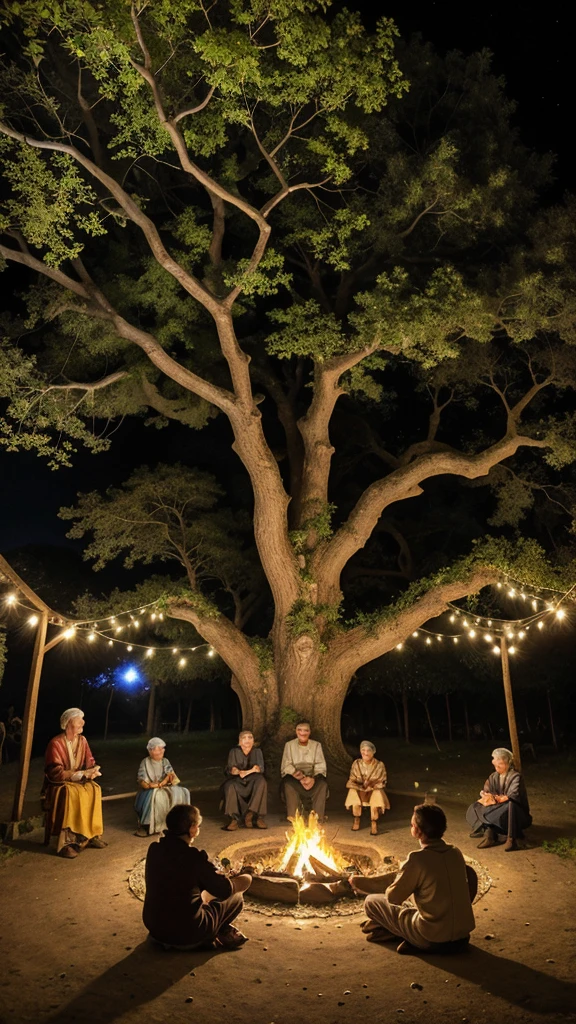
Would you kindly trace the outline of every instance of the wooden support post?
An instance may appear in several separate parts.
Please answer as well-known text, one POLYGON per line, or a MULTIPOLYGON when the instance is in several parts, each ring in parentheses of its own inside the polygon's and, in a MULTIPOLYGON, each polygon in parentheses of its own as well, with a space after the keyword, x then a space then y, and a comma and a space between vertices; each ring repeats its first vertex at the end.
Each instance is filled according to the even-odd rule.
POLYGON ((39 688, 44 655, 48 621, 48 615, 47 611, 41 611, 39 618, 36 634, 23 720, 23 728, 18 779, 15 791, 12 813, 12 822, 19 822, 22 818, 24 799, 28 780, 39 688))
POLYGON ((516 769, 521 772, 521 764, 520 749, 512 691, 511 682, 508 651, 505 637, 502 635, 500 644, 502 673, 511 745, 516 769))

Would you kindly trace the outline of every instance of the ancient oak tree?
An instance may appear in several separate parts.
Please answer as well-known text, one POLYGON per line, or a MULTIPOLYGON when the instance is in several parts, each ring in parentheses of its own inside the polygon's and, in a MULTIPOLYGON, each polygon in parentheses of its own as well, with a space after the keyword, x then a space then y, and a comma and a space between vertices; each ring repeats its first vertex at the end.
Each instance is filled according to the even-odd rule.
POLYGON ((0 361, 2 442, 11 449, 32 448, 56 465, 69 463, 80 444, 97 451, 108 445, 121 416, 140 416, 156 427, 175 422, 201 430, 215 414, 229 418, 235 453, 252 485, 251 532, 225 507, 217 483, 191 469, 138 470, 122 489, 83 497, 71 516, 76 534, 91 533, 90 553, 101 564, 124 552, 131 561, 177 561, 186 583, 165 596, 167 614, 191 623, 230 667, 246 723, 261 735, 304 713, 334 757, 341 757, 340 710, 357 668, 388 651, 454 600, 475 592, 507 569, 534 575, 548 571, 533 546, 512 532, 544 495, 569 512, 558 474, 574 454, 574 418, 563 396, 574 383, 574 205, 539 209, 536 195, 550 178, 550 160, 526 151, 511 126, 513 108, 485 53, 441 59, 418 38, 405 45, 385 17, 367 32, 359 16, 317 0, 155 0, 146 3, 8 0, 3 6, 0 257, 18 298, 3 327, 0 361), (437 560, 426 559, 421 539, 434 533, 426 517, 445 480, 456 481, 465 496, 477 480, 485 484, 475 538, 502 526, 505 538, 432 543, 437 560), (361 595, 378 573, 387 582, 370 608, 361 595))

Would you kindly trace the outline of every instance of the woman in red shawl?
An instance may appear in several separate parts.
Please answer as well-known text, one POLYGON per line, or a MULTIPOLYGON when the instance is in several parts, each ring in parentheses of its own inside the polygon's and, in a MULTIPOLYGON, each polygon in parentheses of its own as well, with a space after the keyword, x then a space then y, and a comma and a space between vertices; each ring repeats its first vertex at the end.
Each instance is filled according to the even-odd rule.
POLYGON ((50 824, 50 834, 58 836, 57 851, 59 855, 69 859, 75 858, 80 850, 87 845, 101 849, 107 845, 100 836, 103 831, 101 787, 93 780, 101 775, 100 767, 96 763, 86 739, 82 734, 85 723, 83 713, 80 708, 70 708, 63 713, 60 720, 62 732, 51 740, 46 749, 44 794, 46 808, 50 824))

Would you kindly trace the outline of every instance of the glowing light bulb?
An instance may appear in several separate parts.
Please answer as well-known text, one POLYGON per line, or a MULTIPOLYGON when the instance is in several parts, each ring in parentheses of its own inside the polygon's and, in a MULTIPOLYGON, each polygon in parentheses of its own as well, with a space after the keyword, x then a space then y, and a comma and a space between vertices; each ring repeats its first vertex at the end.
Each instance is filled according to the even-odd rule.
POLYGON ((523 600, 525 600, 526 599, 526 595, 523 591, 520 595, 523 600))
POLYGON ((486 642, 490 643, 492 642, 492 638, 490 634, 488 633, 483 635, 486 642))
POLYGON ((516 649, 514 646, 510 646, 508 650, 508 652, 510 655, 514 655, 516 653, 516 649))
POLYGON ((464 619, 463 620, 463 625, 466 629, 468 626, 468 622, 466 618, 464 619))
POLYGON ((159 613, 159 618, 162 622, 164 620, 164 616, 163 613, 159 613))
POLYGON ((154 652, 152 648, 148 648, 146 652, 146 657, 152 657, 154 652))
POLYGON ((564 609, 560 608, 556 611, 556 618, 560 620, 564 619, 565 617, 565 613, 564 609))
POLYGON ((498 655, 501 653, 500 649, 501 648, 496 645, 493 648, 493 653, 497 655, 498 655))
POLYGON ((456 644, 459 642, 459 638, 457 637, 453 637, 453 643, 456 644))
POLYGON ((437 641, 442 642, 442 636, 438 635, 436 637, 437 641))
POLYGON ((175 655, 179 653, 178 651, 179 650, 175 648, 173 649, 172 650, 172 654, 175 655))
POLYGON ((490 619, 487 620, 487 624, 490 628, 492 625, 492 620, 490 619))
POLYGON ((33 615, 29 617, 28 622, 29 625, 34 626, 38 624, 39 618, 37 615, 33 615))
POLYGON ((109 620, 110 624, 113 625, 115 624, 116 620, 116 618, 115 617, 111 617, 109 620))
POLYGON ((127 651, 130 652, 133 650, 133 646, 131 645, 127 645, 127 651))
POLYGON ((178 662, 179 667, 184 667, 186 664, 186 659, 184 658, 180 658, 178 662))
POLYGON ((134 620, 134 624, 133 622, 135 628, 139 628, 139 624, 140 624, 138 620, 134 620))
POLYGON ((453 613, 451 616, 450 614, 449 621, 452 623, 456 622, 455 621, 455 616, 453 613))
POLYGON ((155 621, 157 616, 156 617, 156 613, 152 613, 151 616, 150 615, 152 621, 155 621))
POLYGON ((476 636, 476 631, 473 629, 471 629, 468 634, 470 638, 475 638, 476 636))
POLYGON ((403 643, 399 643, 396 645, 396 649, 398 650, 401 650, 403 647, 403 643))
POLYGON ((90 632, 92 633, 89 633, 87 638, 89 642, 93 642, 95 639, 96 635, 94 632, 90 632))
POLYGON ((14 594, 11 594, 7 595, 5 600, 8 605, 13 605, 16 601, 16 595, 14 594))
POLYGON ((497 583, 497 588, 500 589, 502 588, 502 583, 500 582, 497 583))
POLYGON ((414 631, 412 634, 413 637, 417 637, 418 635, 418 631, 414 631))
POLYGON ((518 634, 518 639, 522 640, 525 636, 526 635, 524 630, 520 630, 518 634))
POLYGON ((113 640, 109 640, 108 642, 108 646, 112 647, 113 645, 113 640))
POLYGON ((69 627, 69 628, 65 630, 64 634, 63 634, 66 639, 71 639, 75 637, 76 633, 76 631, 74 627, 69 627))
POLYGON ((213 648, 210 648, 207 653, 209 657, 213 657, 215 652, 213 648))
POLYGON ((432 642, 430 637, 427 637, 426 640, 426 644, 428 645, 432 644, 430 643, 432 642))
POLYGON ((541 630, 543 629, 544 623, 540 620, 537 624, 537 628, 541 630))
POLYGON ((510 640, 514 638, 514 632, 512 631, 507 631, 506 634, 506 638, 510 640))
POLYGON ((123 627, 120 626, 115 629, 115 633, 118 634, 122 632, 123 627))
POLYGON ((535 612, 537 609, 537 602, 536 600, 532 600, 532 607, 535 612))
POLYGON ((140 614, 143 615, 145 612, 145 608, 141 608, 140 610, 140 614))

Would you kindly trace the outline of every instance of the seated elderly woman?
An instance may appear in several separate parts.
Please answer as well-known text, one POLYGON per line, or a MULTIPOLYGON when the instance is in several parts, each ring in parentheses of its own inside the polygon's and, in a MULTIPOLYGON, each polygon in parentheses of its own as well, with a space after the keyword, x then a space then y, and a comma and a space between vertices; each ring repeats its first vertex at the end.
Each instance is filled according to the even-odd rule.
POLYGON ((148 756, 141 761, 137 777, 138 790, 134 807, 138 816, 138 827, 134 835, 142 837, 161 832, 165 826, 167 813, 174 805, 190 803, 190 791, 182 786, 169 761, 165 756, 166 744, 160 737, 153 737, 147 744, 148 756))
POLYGON ((360 745, 360 751, 361 757, 353 762, 350 771, 350 776, 346 784, 348 791, 344 807, 352 809, 353 819, 352 831, 356 831, 360 829, 362 807, 369 807, 371 820, 371 835, 378 835, 378 817, 391 807, 384 788, 387 781, 386 767, 383 762, 374 757, 376 749, 372 742, 365 740, 360 745))
POLYGON ((58 836, 57 854, 68 859, 75 858, 85 846, 103 848, 108 845, 101 837, 103 830, 101 788, 94 780, 101 775, 100 767, 96 763, 86 739, 82 734, 85 722, 82 710, 78 708, 69 708, 60 717, 60 726, 63 731, 51 740, 46 750, 45 761, 45 780, 42 792, 47 818, 47 834, 58 836))
POLYGON ((264 819, 267 812, 267 784, 264 775, 265 768, 262 751, 254 745, 254 737, 252 731, 244 730, 240 732, 238 745, 232 748, 229 753, 227 766, 225 770, 226 780, 223 785, 224 812, 231 818, 225 830, 230 831, 238 829, 240 822, 243 818, 245 827, 268 828, 264 819))
POLYGON ((512 752, 506 748, 496 748, 492 753, 492 761, 495 771, 488 777, 480 794, 480 798, 467 809, 466 816, 467 823, 472 827, 471 838, 483 837, 478 846, 479 850, 497 845, 499 834, 506 837, 504 852, 518 851, 517 838, 523 838, 522 830, 530 826, 532 822, 524 779, 514 766, 512 752))

